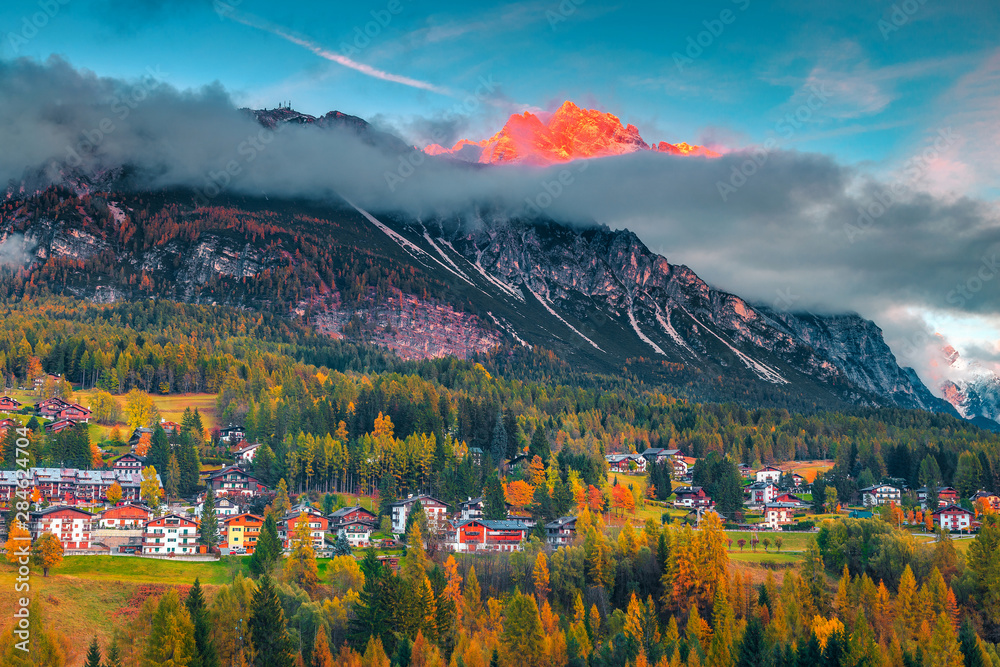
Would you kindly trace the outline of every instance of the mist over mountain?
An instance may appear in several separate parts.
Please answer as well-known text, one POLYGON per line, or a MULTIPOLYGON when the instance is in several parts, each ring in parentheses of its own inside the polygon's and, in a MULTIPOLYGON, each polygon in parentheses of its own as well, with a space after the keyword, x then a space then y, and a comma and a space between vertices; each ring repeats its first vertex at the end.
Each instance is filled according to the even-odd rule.
MULTIPOLYGON (((633 230, 652 250, 693 266, 708 283, 781 311, 827 314, 856 312, 881 324, 891 348, 902 350, 913 329, 902 313, 918 307, 994 315, 997 303, 976 293, 956 304, 953 286, 965 284, 983 265, 993 264, 1000 248, 1000 232, 995 205, 967 197, 939 197, 915 186, 883 205, 888 185, 827 156, 753 146, 710 159, 645 150, 542 167, 518 164, 470 164, 449 155, 431 156, 347 114, 336 112, 307 123, 293 110, 247 114, 219 84, 196 90, 176 90, 155 70, 137 82, 101 78, 53 58, 45 63, 23 60, 0 63, 0 86, 6 93, 0 103, 0 178, 9 183, 7 199, 27 195, 53 183, 68 183, 82 192, 109 188, 134 191, 181 187, 192 189, 203 205, 225 194, 352 202, 363 209, 420 222, 460 220, 464 226, 489 228, 519 220, 551 220, 585 230, 596 225, 633 230)), ((919 351, 903 361, 924 377, 926 360, 919 351)))

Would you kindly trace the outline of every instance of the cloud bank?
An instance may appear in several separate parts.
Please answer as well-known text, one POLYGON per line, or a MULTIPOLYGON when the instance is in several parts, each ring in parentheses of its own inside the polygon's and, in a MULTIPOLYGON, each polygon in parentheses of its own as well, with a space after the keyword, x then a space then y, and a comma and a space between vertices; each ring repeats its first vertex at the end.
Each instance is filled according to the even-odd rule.
MULTIPOLYGON (((98 77, 55 60, 0 62, 0 178, 15 187, 59 180, 82 169, 94 175, 127 163, 140 187, 191 186, 210 197, 220 190, 295 197, 327 197, 338 193, 373 211, 402 211, 419 217, 463 215, 477 204, 514 215, 542 215, 577 224, 597 223, 634 230, 653 250, 693 268, 709 282, 752 300, 783 308, 831 312, 854 310, 879 322, 903 362, 920 364, 919 345, 913 343, 921 309, 1000 318, 1000 217, 995 203, 967 197, 934 195, 923 186, 928 167, 918 161, 896 180, 879 181, 823 155, 760 148, 731 153, 713 161, 646 152, 544 169, 511 166, 477 167, 416 153, 402 155, 370 145, 352 133, 291 126, 272 134, 238 109, 220 85, 180 92, 162 81, 168 75, 151 70, 143 80, 125 81, 98 77), (907 343, 915 358, 906 358, 907 343)), ((928 140, 928 161, 948 142, 946 127, 928 140)))

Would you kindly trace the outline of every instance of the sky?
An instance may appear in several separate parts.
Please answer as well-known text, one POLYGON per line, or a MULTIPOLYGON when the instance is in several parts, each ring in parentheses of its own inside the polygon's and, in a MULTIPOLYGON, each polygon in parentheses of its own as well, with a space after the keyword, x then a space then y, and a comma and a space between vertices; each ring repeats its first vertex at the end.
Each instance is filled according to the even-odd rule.
MULTIPOLYGON (((646 141, 702 143, 730 154, 716 164, 614 160, 600 167, 619 185, 600 201, 559 202, 567 215, 589 214, 610 227, 632 227, 651 248, 725 289, 773 305, 831 311, 855 310, 879 323, 900 360, 916 366, 926 381, 936 370, 927 360, 939 331, 966 356, 991 364, 1000 360, 1000 273, 990 273, 998 243, 997 185, 1000 168, 1000 15, 993 1, 822 2, 735 0, 699 3, 620 3, 582 0, 421 4, 415 1, 265 3, 254 0, 9 0, 0 7, 0 64, 24 57, 43 64, 56 55, 74 69, 135 84, 150 73, 184 97, 262 108, 290 101, 296 110, 318 115, 334 109, 368 119, 418 145, 489 137, 515 112, 552 110, 566 100, 613 113, 637 127, 646 141), (755 154, 758 165, 744 188, 736 172, 755 154), (875 202, 894 185, 903 193, 879 212, 875 202), (648 207, 629 204, 646 195, 648 207)), ((494 182, 513 189, 517 177, 506 174, 494 182)))

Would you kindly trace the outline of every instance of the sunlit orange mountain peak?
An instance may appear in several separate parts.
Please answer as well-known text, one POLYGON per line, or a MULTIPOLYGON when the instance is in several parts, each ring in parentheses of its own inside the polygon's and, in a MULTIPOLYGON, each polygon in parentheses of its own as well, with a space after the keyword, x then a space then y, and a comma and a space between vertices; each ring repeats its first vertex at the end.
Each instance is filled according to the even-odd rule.
POLYGON ((498 133, 488 139, 477 142, 461 139, 450 150, 438 144, 427 145, 425 152, 432 155, 450 154, 471 161, 490 164, 515 163, 546 165, 573 160, 631 153, 641 150, 651 150, 677 155, 719 157, 718 153, 704 147, 683 143, 673 144, 662 142, 651 146, 645 142, 634 125, 624 126, 618 117, 613 114, 590 109, 582 109, 570 101, 565 101, 545 122, 535 114, 528 112, 512 115, 498 133))

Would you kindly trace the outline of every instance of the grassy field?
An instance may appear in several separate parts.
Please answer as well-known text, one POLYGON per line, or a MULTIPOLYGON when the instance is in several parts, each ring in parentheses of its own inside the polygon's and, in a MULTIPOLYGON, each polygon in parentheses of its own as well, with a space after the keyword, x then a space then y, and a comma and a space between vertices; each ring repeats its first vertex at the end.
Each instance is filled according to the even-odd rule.
MULTIPOLYGON (((759 532, 757 535, 760 540, 766 537, 770 539, 772 544, 771 548, 772 552, 776 550, 774 546, 775 538, 780 536, 783 542, 781 552, 804 552, 807 544, 810 539, 816 536, 812 533, 782 532, 768 532, 759 532)), ((745 539, 747 543, 745 551, 750 552, 749 544, 753 533, 747 532, 727 531, 726 535, 733 541, 733 550, 738 550, 737 543, 738 539, 745 539)), ((758 544, 758 551, 763 553, 763 547, 758 544)))
POLYGON ((772 548, 770 552, 764 552, 762 548, 755 552, 750 552, 749 550, 742 552, 731 552, 729 555, 731 561, 743 563, 789 564, 799 563, 802 559, 802 555, 798 553, 776 553, 772 548))

